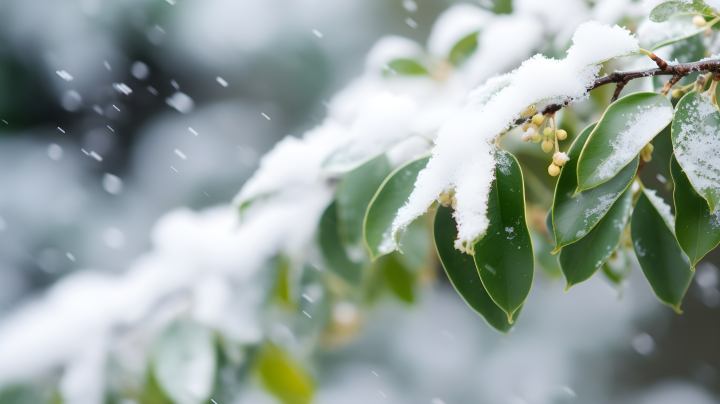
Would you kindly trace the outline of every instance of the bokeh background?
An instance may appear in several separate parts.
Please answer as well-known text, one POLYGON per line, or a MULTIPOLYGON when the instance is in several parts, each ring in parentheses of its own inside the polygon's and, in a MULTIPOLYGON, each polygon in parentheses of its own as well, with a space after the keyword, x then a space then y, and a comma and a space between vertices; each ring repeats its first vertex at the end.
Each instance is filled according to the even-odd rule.
MULTIPOLYGON (((1 0, 0 7, 0 321, 46 293, 57 281, 79 271, 123 273, 138 256, 151 249, 151 228, 164 213, 181 206, 196 210, 228 203, 258 166, 259 158, 285 135, 300 136, 323 120, 329 98, 363 72, 365 56, 376 41, 391 33, 425 43, 436 18, 456 2, 436 0, 251 1, 207 0, 1 0)), ((657 302, 637 267, 622 294, 598 277, 563 294, 564 282, 538 276, 521 321, 509 337, 494 332, 466 307, 439 269, 412 306, 387 298, 367 316, 352 343, 319 352, 314 361, 319 403, 563 403, 567 402, 720 403, 720 275, 712 257, 702 264, 684 302, 681 317, 657 302)), ((278 401, 254 383, 241 384, 232 400, 239 403, 273 403, 278 401)), ((581 4, 586 8, 636 7, 638 3, 616 1, 581 4)), ((482 2, 464 2, 499 12, 511 11, 511 5, 482 2)), ((548 1, 545 8, 561 10, 576 2, 548 1)), ((26 380, 0 379, 0 389, 24 384, 26 380)), ((649 167, 644 174, 651 182, 662 169, 649 167)), ((0 396, 1 404, 19 402, 10 393, 0 396)), ((611 22, 633 21, 619 12, 611 22)))

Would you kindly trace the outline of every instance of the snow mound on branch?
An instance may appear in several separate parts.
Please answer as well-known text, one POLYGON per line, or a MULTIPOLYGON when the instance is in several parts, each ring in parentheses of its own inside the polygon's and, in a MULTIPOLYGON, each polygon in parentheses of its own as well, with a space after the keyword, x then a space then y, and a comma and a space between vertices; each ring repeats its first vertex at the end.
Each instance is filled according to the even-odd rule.
POLYGON ((493 13, 468 4, 461 4, 452 7, 440 15, 434 25, 428 40, 428 51, 432 54, 440 56, 447 57, 455 45, 470 34, 478 32, 482 27, 495 17, 493 13))
POLYGON ((499 136, 509 129, 525 108, 532 104, 571 102, 585 99, 600 69, 597 64, 609 59, 638 53, 638 42, 628 31, 617 26, 611 27, 591 21, 578 26, 573 38, 573 44, 564 60, 556 60, 537 55, 526 61, 509 76, 502 76, 494 80, 488 87, 498 89, 504 84, 503 80, 512 79, 511 83, 498 91, 484 104, 488 91, 479 89, 462 110, 456 114, 440 129, 433 151, 433 155, 428 165, 419 175, 407 204, 399 210, 392 227, 392 239, 397 240, 397 234, 416 218, 422 215, 441 193, 454 191, 457 202, 454 215, 458 225, 458 237, 455 246, 462 251, 472 253, 474 244, 485 232, 489 224, 486 216, 488 196, 494 177, 496 142, 499 136))

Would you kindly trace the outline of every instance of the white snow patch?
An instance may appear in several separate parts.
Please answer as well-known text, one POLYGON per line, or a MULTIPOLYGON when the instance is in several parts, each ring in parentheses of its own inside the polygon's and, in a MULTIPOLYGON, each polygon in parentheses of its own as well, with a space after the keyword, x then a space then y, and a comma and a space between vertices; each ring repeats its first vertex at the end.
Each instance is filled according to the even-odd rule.
POLYGON ((638 53, 638 41, 626 30, 617 26, 611 28, 592 21, 580 25, 573 36, 574 43, 565 60, 556 60, 537 55, 523 63, 513 74, 512 83, 498 92, 484 105, 472 99, 440 129, 433 151, 433 155, 427 167, 420 173, 408 202, 398 213, 393 223, 393 235, 425 212, 441 193, 454 189, 457 202, 454 215, 458 225, 458 238, 454 246, 462 251, 472 253, 472 247, 477 239, 484 234, 489 224, 486 216, 488 195, 494 176, 496 140, 529 105, 544 102, 572 102, 587 98, 587 89, 596 78, 600 68, 596 64, 612 58, 638 53))
POLYGON ((663 129, 673 118, 673 109, 669 106, 637 106, 638 113, 629 113, 626 115, 628 128, 620 133, 617 138, 612 144, 613 150, 610 154, 597 168, 598 176, 602 179, 607 179, 618 173, 618 168, 630 161, 653 139, 655 135, 663 129))
POLYGON ((653 206, 657 210, 664 220, 668 225, 673 233, 675 228, 674 217, 671 212, 671 207, 666 203, 665 203, 664 199, 656 195, 657 191, 649 189, 645 189, 645 194, 648 198, 653 206))
POLYGON ((682 110, 688 112, 688 118, 679 120, 681 130, 677 135, 675 143, 675 154, 679 162, 693 186, 700 194, 714 193, 720 195, 720 128, 710 122, 705 122, 706 118, 718 117, 718 112, 706 97, 702 95, 700 103, 695 97, 691 105, 682 110))

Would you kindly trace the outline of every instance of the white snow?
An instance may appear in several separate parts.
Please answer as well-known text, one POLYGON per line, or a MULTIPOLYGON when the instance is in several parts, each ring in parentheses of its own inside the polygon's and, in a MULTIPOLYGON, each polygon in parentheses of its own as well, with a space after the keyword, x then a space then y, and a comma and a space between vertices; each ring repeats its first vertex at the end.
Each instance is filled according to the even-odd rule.
POLYGON ((478 31, 490 20, 495 16, 490 12, 476 7, 469 4, 460 4, 449 9, 439 16, 434 25, 428 40, 428 50, 433 54, 447 57, 454 46, 461 40, 471 34, 478 31))
POLYGON ((597 175, 602 179, 606 179, 611 177, 618 172, 620 167, 633 159, 655 136, 659 132, 673 119, 673 111, 672 107, 668 105, 656 106, 642 106, 638 105, 636 113, 629 113, 626 115, 627 121, 627 129, 621 132, 612 144, 613 150, 610 154, 597 168, 597 175))
POLYGON ((675 142, 675 154, 680 164, 687 175, 694 188, 702 195, 713 193, 720 195, 720 129, 714 125, 703 122, 712 116, 719 117, 718 112, 704 95, 699 102, 695 96, 687 109, 682 109, 688 112, 687 119, 679 118, 680 129, 675 142))
POLYGON ((670 229, 674 234, 675 228, 674 217, 671 212, 671 208, 664 200, 664 199, 656 195, 657 191, 649 189, 644 189, 645 194, 650 201, 653 206, 658 212, 670 228, 670 229))
POLYGON ((471 253, 475 241, 485 233, 489 223, 486 217, 488 193, 494 177, 493 170, 495 163, 493 155, 496 149, 496 140, 529 105, 549 102, 578 101, 587 97, 587 88, 592 84, 600 69, 596 64, 614 57, 625 56, 639 52, 637 40, 626 30, 617 26, 609 27, 590 21, 579 26, 573 38, 574 45, 569 49, 567 58, 561 61, 550 59, 537 55, 523 63, 515 72, 511 84, 498 92, 484 105, 472 100, 440 129, 431 160, 426 168, 420 172, 413 191, 407 204, 399 210, 393 224, 392 234, 394 239, 399 231, 425 212, 441 193, 454 190, 457 201, 454 215, 458 225, 458 237, 455 248, 471 253))

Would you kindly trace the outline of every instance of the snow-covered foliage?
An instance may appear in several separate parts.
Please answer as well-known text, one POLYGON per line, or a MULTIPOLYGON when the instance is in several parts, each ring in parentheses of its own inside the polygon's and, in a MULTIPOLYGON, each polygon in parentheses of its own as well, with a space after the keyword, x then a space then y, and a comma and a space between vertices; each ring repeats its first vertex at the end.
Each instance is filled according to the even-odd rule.
POLYGON ((594 22, 587 22, 578 27, 567 57, 560 61, 537 55, 525 62, 507 78, 511 83, 491 97, 487 104, 469 103, 447 121, 440 130, 428 167, 419 174, 415 189, 406 206, 401 209, 393 224, 392 235, 396 234, 424 212, 443 192, 454 192, 457 202, 454 215, 458 225, 458 237, 455 247, 471 254, 475 241, 484 234, 489 224, 486 214, 488 193, 494 178, 494 154, 498 137, 508 130, 512 124, 529 105, 536 104, 572 102, 584 100, 600 69, 598 64, 612 58, 631 55, 638 52, 637 40, 626 30, 617 26, 611 27, 594 22))
MULTIPOLYGON (((497 15, 475 6, 461 5, 449 9, 436 22, 426 48, 410 40, 393 36, 381 39, 367 55, 364 73, 331 99, 324 121, 300 137, 287 136, 260 160, 260 166, 230 204, 198 212, 181 209, 166 214, 154 227, 152 248, 121 275, 102 275, 88 271, 63 279, 45 295, 14 312, 0 326, 0 385, 44 375, 61 368, 60 393, 68 404, 92 404, 101 402, 108 360, 122 357, 129 333, 140 335, 138 363, 126 366, 138 374, 144 372, 153 337, 172 319, 188 316, 221 334, 222 338, 242 347, 275 338, 278 330, 259 317, 270 288, 257 287, 270 260, 287 256, 293 269, 317 260, 316 232, 321 217, 332 202, 337 182, 344 174, 385 152, 393 168, 429 152, 433 153, 427 168, 421 171, 406 205, 399 210, 387 234, 390 248, 397 248, 398 234, 444 194, 452 193, 458 230, 456 249, 472 254, 472 245, 488 230, 488 196, 497 163, 495 155, 499 139, 528 106, 578 102, 588 98, 588 91, 605 61, 638 53, 638 40, 626 29, 613 24, 620 18, 568 25, 569 18, 587 21, 598 14, 603 2, 591 11, 586 1, 569 1, 553 15, 536 11, 538 4, 517 7, 511 15, 497 15), (461 64, 453 67, 447 59, 457 43, 479 31, 477 49, 461 64), (402 75, 389 66, 396 59, 411 59, 427 69, 428 74, 402 75), (535 52, 548 50, 548 38, 553 38, 555 54, 562 54, 572 31, 572 45, 561 61, 535 52)), ((655 111, 634 124, 644 125, 668 111, 655 111)), ((650 140, 641 138, 632 144, 640 148, 650 140)))

